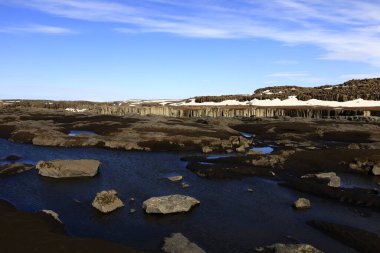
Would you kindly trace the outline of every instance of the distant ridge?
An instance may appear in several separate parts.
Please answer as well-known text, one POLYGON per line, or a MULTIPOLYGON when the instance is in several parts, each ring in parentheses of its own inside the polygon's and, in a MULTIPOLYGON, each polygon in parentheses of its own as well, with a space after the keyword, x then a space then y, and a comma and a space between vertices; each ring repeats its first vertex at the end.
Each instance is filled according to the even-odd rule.
POLYGON ((195 97, 195 102, 199 103, 208 102, 221 102, 226 100, 249 101, 256 99, 275 99, 277 98, 282 100, 286 99, 290 96, 296 96, 298 100, 306 101, 312 99, 327 101, 334 101, 343 102, 358 99, 371 100, 380 101, 380 78, 351 80, 339 85, 326 85, 315 87, 285 86, 276 86, 257 89, 254 94, 248 95, 233 95, 211 96, 201 96, 195 97))

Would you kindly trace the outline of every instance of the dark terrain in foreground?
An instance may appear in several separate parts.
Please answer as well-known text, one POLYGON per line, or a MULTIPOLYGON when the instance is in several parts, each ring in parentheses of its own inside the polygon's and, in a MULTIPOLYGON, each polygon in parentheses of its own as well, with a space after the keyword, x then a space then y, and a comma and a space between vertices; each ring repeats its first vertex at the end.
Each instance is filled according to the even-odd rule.
MULTIPOLYGON (((0 117, 0 137, 16 142, 47 146, 76 147, 98 147, 123 150, 146 151, 183 151, 183 160, 188 161, 188 169, 200 176, 212 180, 224 180, 256 176, 266 177, 292 189, 334 201, 352 207, 365 216, 367 212, 380 212, 380 199, 377 189, 348 188, 327 186, 326 182, 302 177, 307 174, 326 172, 339 172, 364 175, 380 183, 380 177, 376 166, 380 165, 380 123, 375 121, 322 120, 286 118, 272 119, 250 118, 219 119, 215 118, 192 119, 157 117, 125 117, 62 113, 43 110, 38 112, 22 108, 3 108, 0 117), (249 150, 253 147, 272 147, 275 151, 270 154, 262 154, 249 150), (206 155, 199 155, 203 152, 209 154, 215 153, 229 155, 210 160, 206 155), (73 130, 83 130, 95 133, 67 136, 73 130)), ((44 214, 30 214, 17 211, 7 203, 0 202, 0 236, 4 252, 35 252, 136 252, 122 246, 97 240, 87 239, 73 239, 64 234, 63 226, 44 214)), ((378 235, 340 224, 328 223, 324 221, 310 221, 310 225, 360 252, 378 252, 380 248, 380 240, 378 235)), ((12 170, 7 170, 1 167, 0 174, 12 175, 12 170)), ((22 168, 15 168, 14 173, 22 172, 22 168)))
POLYGON ((1 252, 18 253, 30 252, 37 253, 65 252, 80 253, 99 252, 122 253, 138 253, 143 251, 133 250, 121 245, 94 239, 77 239, 70 237, 65 233, 63 225, 50 216, 41 212, 37 213, 30 213, 18 211, 10 204, 4 201, 0 201, 0 230, 1 252))

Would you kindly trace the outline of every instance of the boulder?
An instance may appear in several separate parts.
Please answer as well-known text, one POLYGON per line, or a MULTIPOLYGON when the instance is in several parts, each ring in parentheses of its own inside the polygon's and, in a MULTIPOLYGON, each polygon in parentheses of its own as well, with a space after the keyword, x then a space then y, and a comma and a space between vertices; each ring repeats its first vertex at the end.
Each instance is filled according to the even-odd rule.
POLYGON ((378 163, 374 165, 372 169, 372 173, 376 176, 380 176, 380 163, 378 163))
POLYGON ((163 251, 167 253, 205 253, 205 251, 195 244, 191 242, 184 236, 180 233, 174 233, 170 235, 170 237, 165 238, 164 246, 162 248, 163 251))
POLYGON ((21 163, 15 162, 17 163, 5 164, 0 165, 0 176, 7 176, 21 173, 28 170, 32 169, 35 166, 33 165, 21 163))
POLYGON ((297 209, 307 209, 311 207, 311 204, 309 200, 305 198, 300 198, 294 202, 294 207, 297 209))
POLYGON ((272 253, 323 253, 323 252, 308 244, 284 244, 276 243, 278 244, 269 245, 271 246, 260 247, 256 249, 257 252, 272 253))
POLYGON ((173 182, 181 181, 183 178, 183 176, 179 175, 175 176, 172 176, 168 177, 169 180, 173 182))
POLYGON ((41 176, 56 178, 84 177, 92 177, 96 175, 98 171, 99 165, 100 167, 100 162, 96 160, 54 160, 50 161, 41 161, 37 163, 36 168, 41 176))
POLYGON ((243 146, 241 146, 237 148, 236 147, 236 152, 243 153, 246 151, 246 147, 242 145, 243 146))
POLYGON ((112 212, 112 211, 116 210, 116 209, 124 206, 123 202, 117 197, 117 192, 114 190, 111 190, 107 191, 103 191, 99 193, 97 193, 95 198, 92 203, 92 206, 101 212, 106 213, 112 212))
POLYGON ((49 215, 59 222, 62 223, 63 223, 60 219, 58 214, 55 212, 51 210, 44 209, 43 211, 42 209, 42 212, 48 215, 49 215))
POLYGON ((189 196, 179 195, 169 195, 167 196, 153 197, 143 202, 143 209, 145 209, 146 213, 154 213, 165 214, 181 212, 186 212, 190 210, 194 205, 200 204, 200 201, 194 198, 189 196))
POLYGON ((340 187, 341 185, 341 180, 339 176, 337 176, 335 172, 326 172, 326 173, 308 174, 301 177, 302 178, 308 178, 315 179, 319 182, 327 183, 328 186, 333 187, 340 187))

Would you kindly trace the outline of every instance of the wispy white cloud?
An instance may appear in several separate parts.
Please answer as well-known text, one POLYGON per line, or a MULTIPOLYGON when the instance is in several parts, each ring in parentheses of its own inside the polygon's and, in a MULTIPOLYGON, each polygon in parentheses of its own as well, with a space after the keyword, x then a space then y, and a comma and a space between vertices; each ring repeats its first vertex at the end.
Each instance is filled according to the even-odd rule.
POLYGON ((51 34, 55 35, 70 34, 75 32, 69 29, 60 27, 43 25, 39 25, 33 24, 35 25, 12 26, 4 27, 0 27, 0 33, 24 34, 26 33, 51 34))
MULTIPOLYGON (((81 20, 111 23, 117 32, 155 32, 168 33, 180 36, 207 38, 265 38, 291 45, 304 44, 310 44, 319 47, 326 52, 319 58, 327 60, 344 60, 365 62, 380 67, 380 2, 369 0, 333 0, 329 1, 319 0, 233 0, 229 1, 207 0, 191 0, 185 1, 165 0, 115 1, 85 0, 81 1, 69 0, 14 0, 11 4, 32 8, 57 16, 81 20)), ((0 0, 0 3, 9 4, 9 1, 0 0)))

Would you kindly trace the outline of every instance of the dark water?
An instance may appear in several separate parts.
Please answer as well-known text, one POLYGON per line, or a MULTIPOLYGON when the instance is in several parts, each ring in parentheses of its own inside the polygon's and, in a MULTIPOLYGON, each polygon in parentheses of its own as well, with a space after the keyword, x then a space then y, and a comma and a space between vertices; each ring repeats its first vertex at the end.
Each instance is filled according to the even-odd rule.
POLYGON ((144 153, 116 151, 93 148, 56 148, 17 144, 0 139, 0 158, 14 153, 31 162, 55 159, 99 159, 102 163, 99 175, 91 179, 57 180, 42 178, 34 170, 10 177, 0 178, 0 198, 8 200, 21 210, 36 211, 43 209, 51 209, 57 212, 71 235, 83 237, 95 237, 114 241, 130 246, 159 252, 163 242, 163 238, 174 232, 180 232, 209 252, 245 252, 258 246, 281 242, 288 243, 295 242, 286 237, 291 236, 297 241, 312 244, 324 251, 333 253, 356 252, 306 225, 306 221, 312 219, 321 219, 366 229, 380 234, 380 213, 370 212, 368 217, 362 217, 350 207, 341 204, 300 193, 278 186, 276 182, 258 178, 251 178, 243 180, 214 181, 200 178, 188 171, 185 162, 180 161, 180 153, 144 153), (185 194, 198 198, 202 203, 188 213, 162 216, 145 214, 141 208, 142 202, 149 197, 166 194, 185 194), (97 191, 115 189, 126 203, 125 207, 107 215, 100 214, 90 205, 97 191), (301 212, 293 210, 291 206, 297 197, 308 197, 312 203, 312 208, 308 211, 301 212), (172 182, 165 178, 171 175, 183 175, 186 183, 190 184, 189 188, 183 189, 180 182, 172 182), (133 214, 128 213, 130 208, 137 208, 137 212, 133 214), (136 199, 132 204, 128 200, 132 197, 136 199), (254 192, 248 192, 246 188, 252 188, 254 192))

